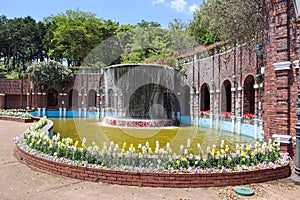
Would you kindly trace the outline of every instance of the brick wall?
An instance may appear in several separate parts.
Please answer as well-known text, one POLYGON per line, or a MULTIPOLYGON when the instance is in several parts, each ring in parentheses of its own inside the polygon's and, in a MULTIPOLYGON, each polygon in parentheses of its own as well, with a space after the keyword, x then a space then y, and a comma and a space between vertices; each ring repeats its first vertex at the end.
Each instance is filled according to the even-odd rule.
POLYGON ((148 173, 130 172, 111 170, 101 169, 79 166, 73 166, 48 160, 28 153, 24 151, 17 146, 17 154, 28 164, 37 168, 56 174, 72 178, 90 181, 112 184, 136 186, 155 187, 169 187, 176 188, 199 187, 216 187, 236 185, 242 185, 262 182, 280 179, 290 176, 291 172, 289 165, 284 166, 273 169, 265 169, 241 172, 219 173, 188 174, 154 173, 148 173))
MULTIPOLYGON (((223 91, 225 92, 224 83, 229 81, 231 89, 235 87, 231 76, 235 75, 238 83, 236 87, 241 87, 237 95, 239 107, 236 109, 235 103, 236 92, 231 93, 232 104, 235 109, 232 114, 242 116, 244 113, 244 107, 248 106, 244 99, 245 89, 250 87, 245 85, 245 81, 250 75, 254 80, 257 73, 257 57, 255 51, 255 43, 244 45, 230 50, 220 51, 221 47, 218 47, 213 50, 212 56, 204 58, 199 57, 197 54, 184 58, 187 62, 182 67, 186 69, 185 73, 187 77, 190 87, 195 87, 196 91, 199 91, 200 96, 191 95, 192 105, 196 105, 194 111, 196 114, 201 110, 197 106, 201 100, 201 88, 206 84, 208 85, 210 93, 210 111, 214 110, 214 114, 220 114, 223 109, 222 107, 222 102, 227 100, 223 91)), ((203 100, 200 104, 204 104, 203 100)), ((257 101, 253 104, 257 105, 257 101)), ((201 53, 205 52, 203 49, 201 53)), ((224 107, 226 104, 223 103, 224 107)))
POLYGON ((298 51, 297 36, 299 33, 299 23, 297 23, 292 0, 264 0, 264 21, 265 23, 263 37, 263 58, 265 69, 265 82, 264 80, 265 92, 263 98, 263 117, 265 137, 267 138, 271 138, 273 134, 291 135, 295 135, 296 112, 297 106, 296 108, 298 85, 298 71, 293 64, 294 61, 299 59, 297 52, 298 51), (286 61, 287 66, 280 69, 275 65, 286 61))

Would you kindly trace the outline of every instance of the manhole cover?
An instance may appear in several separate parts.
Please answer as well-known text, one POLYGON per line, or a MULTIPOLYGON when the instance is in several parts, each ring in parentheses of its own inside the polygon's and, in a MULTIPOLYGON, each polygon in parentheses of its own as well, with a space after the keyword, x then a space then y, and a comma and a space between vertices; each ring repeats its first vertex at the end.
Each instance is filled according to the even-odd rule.
POLYGON ((254 195, 254 192, 251 188, 243 186, 238 186, 234 188, 234 192, 240 195, 245 196, 250 196, 254 195))

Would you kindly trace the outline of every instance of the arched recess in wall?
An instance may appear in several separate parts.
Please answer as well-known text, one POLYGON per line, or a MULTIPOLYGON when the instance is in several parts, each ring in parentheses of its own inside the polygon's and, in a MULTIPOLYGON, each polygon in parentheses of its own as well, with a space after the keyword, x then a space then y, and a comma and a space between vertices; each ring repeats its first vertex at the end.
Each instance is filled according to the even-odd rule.
POLYGON ((88 107, 96 107, 96 96, 97 98, 96 91, 94 89, 90 89, 92 90, 89 90, 88 95, 88 107))
POLYGON ((69 108, 76 107, 78 107, 78 90, 74 89, 72 89, 70 90, 68 96, 69 94, 69 100, 68 98, 69 102, 69 108))
POLYGON ((47 107, 50 109, 56 109, 56 108, 58 104, 58 92, 54 89, 50 89, 49 91, 48 89, 47 100, 47 107))
POLYGON ((180 98, 181 99, 180 103, 181 111, 182 112, 181 115, 184 116, 190 116, 190 87, 186 85, 183 87, 183 91, 180 98))
POLYGON ((114 100, 113 91, 114 90, 110 89, 108 91, 108 96, 106 97, 108 97, 107 101, 107 105, 110 109, 111 106, 112 108, 114 104, 114 100))
POLYGON ((210 110, 210 95, 209 88, 208 84, 204 83, 201 87, 201 98, 200 109, 201 111, 205 111, 210 110))
POLYGON ((231 112, 232 104, 231 88, 231 84, 229 80, 225 80, 222 85, 221 88, 221 112, 231 112))
POLYGON ((244 89, 243 87, 244 93, 243 101, 244 103, 243 110, 243 114, 250 113, 254 114, 255 104, 255 94, 254 85, 255 81, 253 76, 252 75, 248 75, 250 76, 247 76, 244 82, 244 89))

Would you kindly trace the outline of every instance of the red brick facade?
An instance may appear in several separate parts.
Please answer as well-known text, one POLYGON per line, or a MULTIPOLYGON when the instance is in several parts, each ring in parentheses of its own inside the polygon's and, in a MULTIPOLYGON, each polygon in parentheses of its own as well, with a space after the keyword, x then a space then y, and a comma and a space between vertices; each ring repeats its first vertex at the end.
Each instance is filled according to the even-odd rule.
POLYGON ((92 107, 88 106, 89 98, 89 93, 93 90, 96 100, 93 107, 98 107, 100 99, 99 92, 99 88, 103 83, 102 76, 98 74, 92 73, 94 74, 81 73, 83 74, 76 74, 71 82, 66 85, 59 91, 51 90, 46 89, 48 88, 35 87, 31 84, 29 79, 0 79, 0 108, 4 108, 8 109, 13 108, 21 108, 21 99, 23 102, 22 107, 29 109, 43 108, 52 109, 57 109, 60 107, 74 108, 81 107, 92 107), (76 97, 70 93, 72 89, 72 91, 76 90, 76 95, 77 102, 76 106, 72 106, 72 100, 76 97), (52 93, 56 95, 54 99, 49 97, 52 93), (22 99, 21 96, 21 89, 23 85, 22 94, 22 99))
MULTIPOLYGON (((296 20, 294 8, 292 0, 264 0, 263 4, 264 22, 262 42, 263 48, 262 65, 264 68, 264 81, 261 83, 257 82, 256 75, 261 73, 259 68, 260 64, 255 52, 255 44, 245 45, 229 50, 220 50, 223 48, 215 48, 208 51, 201 48, 199 52, 188 55, 182 58, 183 63, 181 66, 187 78, 190 88, 188 88, 190 95, 191 109, 190 107, 192 118, 198 117, 201 110, 210 109, 212 118, 218 119, 222 112, 231 112, 233 117, 232 121, 239 122, 244 113, 254 113, 260 128, 263 124, 264 139, 270 139, 274 134, 295 136, 295 132, 298 84, 298 66, 294 64, 294 61, 299 60, 298 51, 298 37, 300 33, 300 23, 296 20), (237 77, 235 83, 233 77, 237 77)), ((103 85, 103 80, 100 74, 84 74, 76 74, 73 82, 68 85, 61 91, 56 91, 57 101, 54 106, 50 106, 49 91, 30 87, 29 80, 24 80, 23 98, 21 98, 21 80, 0 79, 0 108, 4 108, 19 107, 21 100, 29 108, 47 107, 56 109, 62 106, 62 101, 67 108, 74 107, 70 102, 70 92, 72 88, 78 96, 75 107, 90 107, 89 103, 90 91, 94 91, 93 93, 96 97, 95 108, 100 105, 101 97, 99 94, 100 89, 103 85)))
POLYGON ((294 7, 292 0, 264 0, 264 20, 265 24, 263 38, 263 58, 265 69, 265 77, 264 84, 265 92, 263 98, 263 117, 265 137, 270 138, 274 134, 295 136, 295 124, 297 120, 296 113, 297 108, 298 76, 298 72, 297 65, 293 64, 295 60, 299 60, 297 39, 300 26, 296 19, 294 7))
POLYGON ((21 149, 17 146, 17 153, 27 164, 46 171, 67 177, 96 182, 101 182, 110 184, 127 185, 134 186, 157 187, 186 188, 191 187, 217 187, 235 185, 240 185, 263 182, 288 177, 291 173, 290 166, 287 165, 273 169, 264 169, 251 171, 239 172, 215 173, 206 173, 194 174, 184 173, 180 174, 164 173, 155 173, 151 172, 147 173, 131 172, 101 169, 79 166, 72 166, 67 164, 51 161, 26 152, 21 149))

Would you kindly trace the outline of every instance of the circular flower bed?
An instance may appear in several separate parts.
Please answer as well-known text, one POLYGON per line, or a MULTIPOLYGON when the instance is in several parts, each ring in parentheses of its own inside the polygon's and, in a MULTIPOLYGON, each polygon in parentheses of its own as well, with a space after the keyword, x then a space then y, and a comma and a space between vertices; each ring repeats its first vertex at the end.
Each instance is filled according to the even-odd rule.
POLYGON ((22 155, 24 160, 28 163, 42 169, 67 176, 88 180, 100 181, 110 183, 122 184, 131 185, 152 186, 182 187, 234 185, 271 180, 290 176, 289 159, 288 155, 284 153, 280 153, 279 145, 271 141, 268 143, 241 146, 237 145, 235 152, 231 152, 228 146, 222 142, 221 149, 217 151, 214 147, 206 149, 206 154, 202 149, 199 143, 196 150, 191 149, 190 140, 188 140, 186 146, 181 145, 180 150, 180 155, 173 154, 169 143, 165 147, 161 147, 157 140, 156 146, 153 150, 147 142, 145 145, 140 145, 136 148, 131 144, 128 145, 125 143, 121 146, 112 142, 108 145, 104 144, 101 148, 95 144, 90 147, 85 146, 85 139, 83 139, 82 144, 69 138, 60 138, 59 134, 50 138, 47 132, 41 132, 40 128, 46 124, 46 117, 42 119, 27 129, 25 133, 15 138, 19 153, 22 155))
POLYGON ((29 123, 33 121, 33 116, 24 110, 16 109, 12 109, 8 110, 0 109, 0 119, 5 120, 11 121, 15 121, 29 123))

